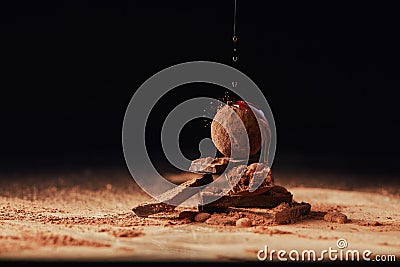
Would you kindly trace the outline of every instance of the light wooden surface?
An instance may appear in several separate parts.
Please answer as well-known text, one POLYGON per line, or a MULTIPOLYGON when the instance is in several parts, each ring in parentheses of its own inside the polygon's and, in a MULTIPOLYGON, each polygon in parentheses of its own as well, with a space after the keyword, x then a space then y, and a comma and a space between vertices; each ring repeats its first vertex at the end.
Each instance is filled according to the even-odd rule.
POLYGON ((0 191, 0 260, 59 260, 76 260, 159 261, 198 261, 202 260, 223 262, 230 261, 257 261, 257 252, 267 245, 269 249, 289 251, 295 249, 299 250, 312 249, 319 251, 330 247, 337 248, 336 243, 339 238, 347 239, 348 249, 371 250, 374 254, 393 254, 400 260, 400 198, 392 195, 366 192, 300 187, 286 187, 294 194, 294 200, 309 202, 313 212, 338 210, 347 215, 351 222, 344 224, 332 223, 311 218, 289 225, 244 228, 216 226, 196 222, 180 224, 166 218, 137 220, 133 216, 130 208, 150 198, 136 187, 131 180, 125 177, 118 182, 115 178, 109 179, 103 178, 94 183, 89 182, 73 183, 59 177, 49 182, 32 179, 4 186, 0 191))

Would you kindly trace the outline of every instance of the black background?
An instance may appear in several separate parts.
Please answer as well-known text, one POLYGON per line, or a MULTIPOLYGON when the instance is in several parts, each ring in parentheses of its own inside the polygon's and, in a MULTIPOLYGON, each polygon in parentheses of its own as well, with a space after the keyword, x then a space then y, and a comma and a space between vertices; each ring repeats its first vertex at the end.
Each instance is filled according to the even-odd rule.
MULTIPOLYGON (((399 142, 398 91, 400 87, 399 66, 400 58, 398 34, 399 18, 395 6, 363 2, 355 4, 319 1, 276 4, 271 1, 238 1, 237 26, 239 60, 235 66, 231 60, 232 52, 233 14, 234 1, 202 1, 16 1, 1 3, 0 30, 1 41, 0 140, 0 170, 43 169, 56 167, 71 168, 78 166, 94 167, 106 164, 124 166, 121 139, 122 122, 126 108, 135 91, 146 79, 165 68, 183 62, 202 60, 214 61, 234 66, 251 78, 263 91, 273 112, 277 129, 277 152, 274 165, 280 166, 302 159, 312 168, 330 168, 343 167, 356 170, 371 170, 397 173, 399 142)), ((219 92, 192 85, 166 102, 171 104, 160 105, 158 122, 162 122, 162 116, 181 97, 205 95, 220 97, 219 92)), ((157 129, 154 125, 153 139, 157 139, 157 129)), ((199 131, 194 126, 188 136, 199 131)))

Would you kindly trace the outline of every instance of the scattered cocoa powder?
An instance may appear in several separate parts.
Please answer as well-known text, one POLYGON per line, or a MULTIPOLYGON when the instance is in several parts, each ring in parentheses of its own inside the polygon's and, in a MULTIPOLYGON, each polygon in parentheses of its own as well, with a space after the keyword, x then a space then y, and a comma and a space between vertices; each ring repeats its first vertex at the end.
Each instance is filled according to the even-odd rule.
POLYGON ((102 247, 110 247, 111 245, 109 244, 82 239, 75 238, 69 235, 59 235, 50 233, 38 232, 36 236, 31 235, 13 236, 0 236, 0 240, 17 240, 20 242, 24 242, 32 244, 33 243, 37 243, 42 246, 79 246, 102 247))
POLYGON ((278 229, 272 229, 266 226, 256 226, 254 232, 255 233, 263 234, 267 234, 271 236, 277 234, 275 235, 289 234, 293 234, 292 232, 280 230, 278 229))
POLYGON ((137 229, 131 228, 133 229, 122 229, 114 230, 110 233, 114 236, 117 237, 128 237, 126 238, 136 237, 144 235, 141 231, 135 230, 137 229))
POLYGON ((239 216, 232 216, 225 213, 213 213, 210 218, 205 221, 206 224, 214 225, 227 226, 232 226, 236 225, 236 220, 239 219, 239 216))

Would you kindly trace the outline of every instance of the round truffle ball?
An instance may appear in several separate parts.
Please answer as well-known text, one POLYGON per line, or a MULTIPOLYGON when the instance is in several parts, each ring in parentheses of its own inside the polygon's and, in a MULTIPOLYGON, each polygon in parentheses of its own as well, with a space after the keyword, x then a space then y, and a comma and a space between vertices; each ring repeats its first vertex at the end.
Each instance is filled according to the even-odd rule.
POLYGON ((204 212, 197 214, 194 218, 194 220, 197 222, 203 222, 210 218, 212 216, 208 213, 205 213, 204 212))
POLYGON ((236 221, 236 226, 242 228, 247 227, 251 227, 252 225, 252 221, 248 218, 241 218, 236 221))
POLYGON ((226 157, 239 158, 246 158, 254 155, 258 153, 262 144, 261 134, 257 119, 252 110, 244 101, 237 101, 230 105, 225 105, 218 109, 211 124, 211 137, 214 144, 219 151, 226 157), (249 149, 246 148, 246 138, 248 138, 249 149))

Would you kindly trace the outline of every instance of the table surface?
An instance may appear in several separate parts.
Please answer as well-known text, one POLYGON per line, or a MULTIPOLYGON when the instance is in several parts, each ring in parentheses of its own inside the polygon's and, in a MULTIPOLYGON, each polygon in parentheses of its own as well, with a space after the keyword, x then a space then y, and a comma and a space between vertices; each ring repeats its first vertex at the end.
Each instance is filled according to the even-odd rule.
MULTIPOLYGON (((344 224, 332 223, 313 216, 288 225, 242 227, 209 225, 201 222, 181 223, 168 217, 152 218, 136 218, 131 211, 132 207, 150 199, 126 173, 112 171, 99 173, 88 170, 64 175, 27 175, 18 179, 1 176, 0 201, 0 260, 63 260, 96 261, 108 260, 115 261, 204 261, 222 262, 241 261, 258 261, 257 252, 267 246, 269 250, 301 251, 313 249, 317 252, 330 248, 337 249, 337 239, 345 239, 348 245, 347 249, 371 250, 374 254, 394 255, 400 260, 400 197, 384 191, 378 192, 309 187, 289 184, 285 186, 294 195, 294 200, 311 203, 311 213, 339 211, 348 216, 351 222, 344 224)), ((174 180, 187 179, 179 175, 173 175, 174 180)), ((275 254, 273 260, 278 261, 275 254)), ((278 185, 280 179, 275 179, 278 185)))

